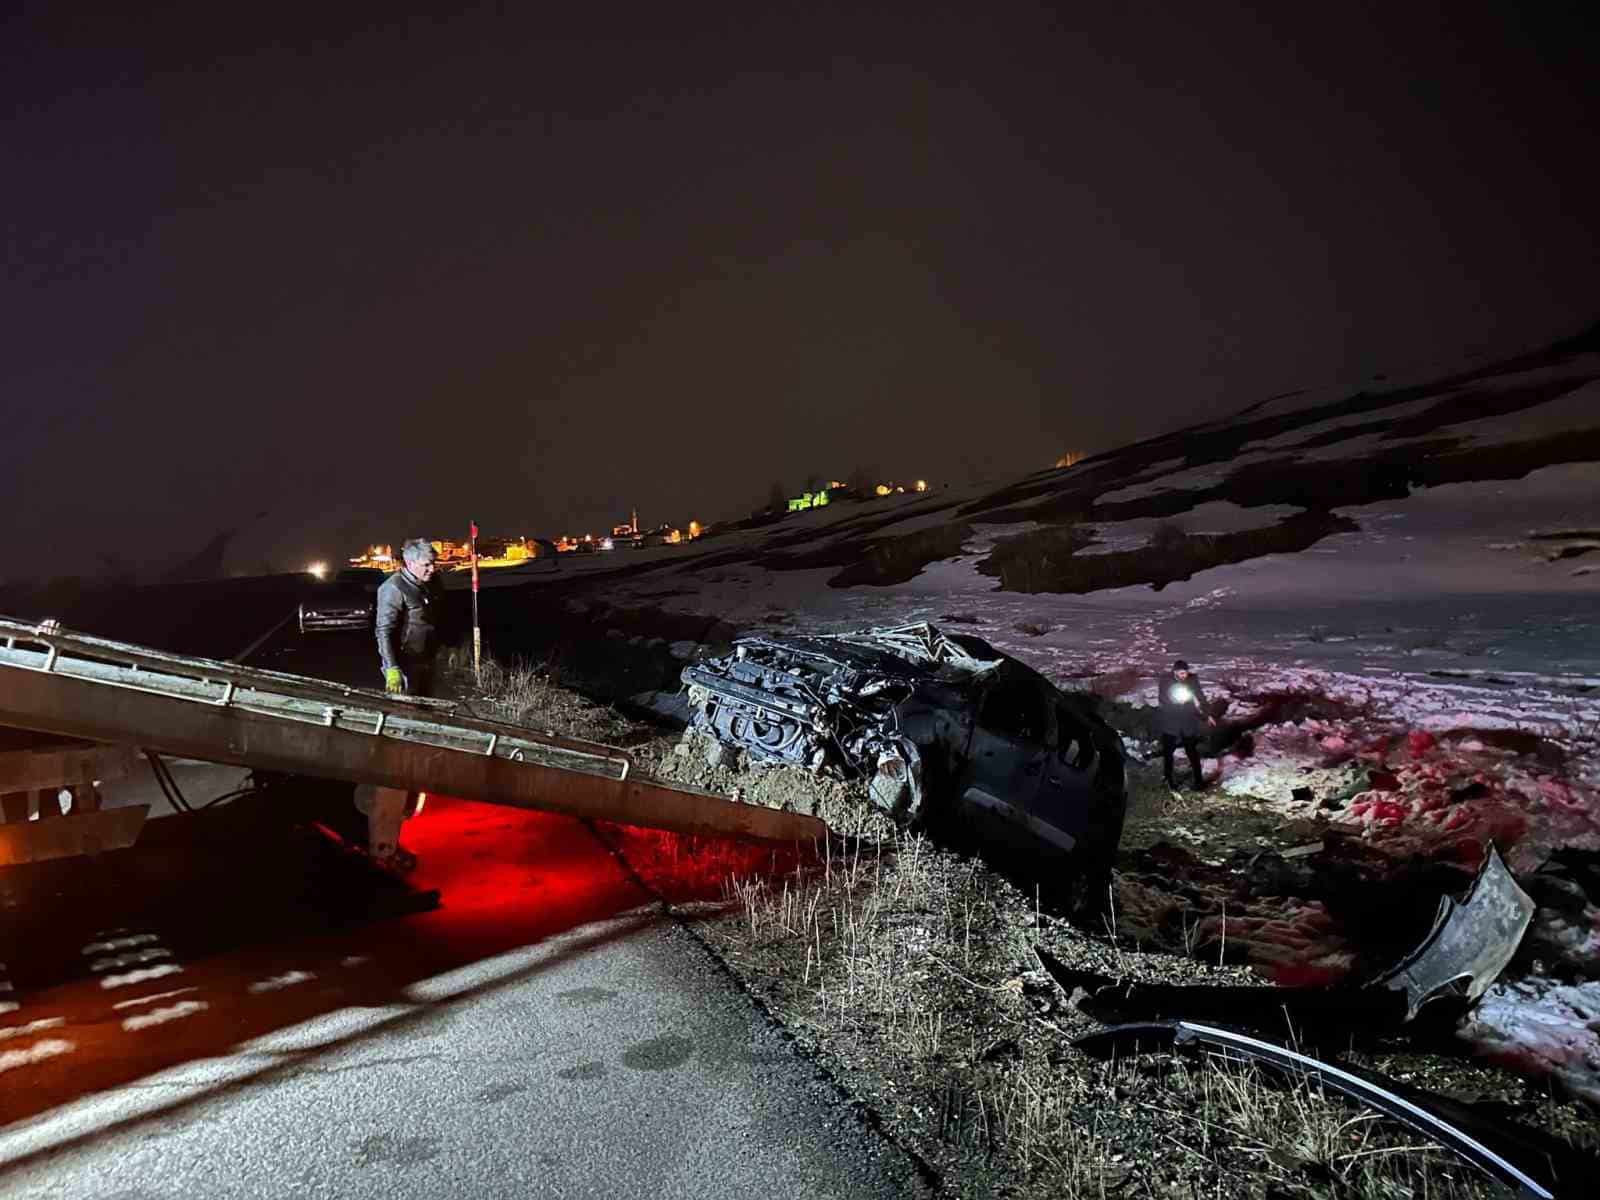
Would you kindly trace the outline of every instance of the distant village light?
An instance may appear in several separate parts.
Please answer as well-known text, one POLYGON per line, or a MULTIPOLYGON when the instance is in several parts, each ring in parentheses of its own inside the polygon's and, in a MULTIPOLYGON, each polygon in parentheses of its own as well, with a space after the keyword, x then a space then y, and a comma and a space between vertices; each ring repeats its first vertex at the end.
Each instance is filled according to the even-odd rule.
POLYGON ((324 562, 313 562, 306 568, 307 572, 320 580, 326 577, 327 570, 327 564, 324 562))
POLYGON ((928 490, 928 486, 925 480, 918 479, 915 484, 915 491, 920 492, 924 492, 928 490))

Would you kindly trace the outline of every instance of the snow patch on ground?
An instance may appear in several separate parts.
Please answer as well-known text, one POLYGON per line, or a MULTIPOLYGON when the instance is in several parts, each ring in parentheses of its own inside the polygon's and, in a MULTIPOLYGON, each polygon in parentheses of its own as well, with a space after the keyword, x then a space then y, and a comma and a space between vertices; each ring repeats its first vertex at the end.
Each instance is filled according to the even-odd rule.
POLYGON ((137 1007, 197 991, 198 987, 187 987, 117 1002, 112 1005, 113 1009, 120 1009, 137 1007))
MULTIPOLYGON (((1558 397, 1520 412, 1455 424, 1449 427, 1449 434, 1488 444, 1500 444, 1532 438, 1582 431, 1600 426, 1600 381, 1581 384, 1575 376, 1573 389, 1558 397)), ((1570 368, 1548 372, 1545 377, 1553 380, 1573 374, 1570 368)), ((1600 371, 1600 357, 1583 360, 1589 364, 1588 375, 1600 371)), ((1518 382, 1537 382, 1532 377, 1518 377, 1518 382)))
POLYGON ((287 973, 250 984, 247 990, 252 994, 261 994, 286 988, 317 979, 315 974, 292 969, 287 973))
MULTIPOLYGON (((1422 413, 1439 401, 1440 395, 1431 395, 1418 399, 1400 403, 1375 411, 1339 415, 1309 424, 1301 425, 1273 437, 1251 441, 1251 449, 1278 452, 1290 452, 1301 443, 1341 429, 1357 427, 1377 421, 1402 420, 1422 413)), ((1342 447, 1356 445, 1365 440, 1364 436, 1353 439, 1346 439, 1335 444, 1342 447)))
POLYGON ((1477 1053, 1526 1073, 1553 1076, 1572 1092, 1600 1105, 1600 981, 1568 985, 1547 979, 1533 978, 1492 984, 1457 1035, 1477 1053))
POLYGON ((57 1039, 47 1039, 24 1049, 0 1052, 0 1075, 10 1070, 30 1065, 71 1052, 77 1047, 74 1042, 57 1039))
POLYGON ((183 967, 170 963, 146 969, 137 970, 121 975, 109 975, 101 978, 101 988, 106 990, 137 984, 183 972, 183 967))
POLYGON ((155 1009, 147 1013, 127 1017, 122 1022, 122 1030, 129 1032, 133 1032, 183 1019, 209 1009, 209 1004, 202 1001, 183 1001, 175 1005, 155 1009))
POLYGON ((172 952, 164 948, 157 947, 150 949, 115 955, 91 962, 90 970, 97 973, 172 957, 172 952))
POLYGON ((1082 526, 1085 530, 1094 534, 1098 540, 1096 544, 1079 551, 1079 555, 1107 554, 1139 549, 1148 544, 1152 532, 1161 525, 1175 524, 1186 533, 1196 535, 1221 535, 1269 527, 1304 510, 1294 505, 1268 505, 1247 508, 1228 501, 1207 501, 1175 517, 1147 518, 1082 526))
POLYGON ((53 1017, 36 1020, 20 1026, 6 1027, 0 1027, 0 1041, 26 1036, 64 1025, 66 1019, 59 1017, 53 1017))
POLYGON ((1196 492, 1219 486, 1250 456, 1249 452, 1230 459, 1186 469, 1177 469, 1167 474, 1101 494, 1096 501, 1101 505, 1143 499, 1171 492, 1196 492))
POLYGON ((82 953, 86 955, 112 953, 158 942, 158 935, 148 933, 91 943, 83 948, 82 953))

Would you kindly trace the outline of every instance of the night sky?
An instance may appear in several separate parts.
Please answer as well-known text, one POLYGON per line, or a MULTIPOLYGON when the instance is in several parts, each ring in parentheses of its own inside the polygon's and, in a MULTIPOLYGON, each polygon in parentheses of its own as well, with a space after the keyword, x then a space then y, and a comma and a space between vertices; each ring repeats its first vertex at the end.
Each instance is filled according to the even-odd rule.
POLYGON ((1600 317, 1596 104, 1577 4, 1173 4, 913 5, 869 15, 821 6, 519 5, 409 18, 403 4, 319 6, 300 16, 282 5, 27 5, 0 25, 0 163, 7 264, 0 290, 0 500, 8 551, 1 578, 161 565, 234 528, 230 570, 284 569, 417 532, 557 533, 610 526, 636 504, 644 524, 743 516, 771 489, 862 467, 958 485, 1016 474, 1233 410, 1272 393, 1550 341, 1600 317))

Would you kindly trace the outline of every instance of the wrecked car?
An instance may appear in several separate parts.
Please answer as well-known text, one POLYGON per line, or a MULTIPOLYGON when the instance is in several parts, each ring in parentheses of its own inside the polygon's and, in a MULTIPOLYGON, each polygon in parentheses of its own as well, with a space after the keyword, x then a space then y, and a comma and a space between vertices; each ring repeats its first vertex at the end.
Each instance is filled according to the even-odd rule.
POLYGON ((737 638, 732 654, 685 667, 681 677, 688 690, 691 729, 713 738, 714 753, 733 748, 758 763, 795 765, 866 781, 873 803, 900 821, 969 831, 1021 850, 1066 853, 1087 864, 1108 865, 1120 838, 1126 803, 1125 763, 1121 737, 1101 717, 1091 697, 1062 693, 1039 674, 978 638, 919 624, 834 635, 737 638))

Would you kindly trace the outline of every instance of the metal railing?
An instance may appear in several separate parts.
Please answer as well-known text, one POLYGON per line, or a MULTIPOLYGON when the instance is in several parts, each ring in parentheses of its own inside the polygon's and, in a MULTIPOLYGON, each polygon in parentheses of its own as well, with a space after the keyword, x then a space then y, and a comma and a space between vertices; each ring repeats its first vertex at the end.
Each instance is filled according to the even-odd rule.
POLYGON ((552 735, 536 735, 523 728, 456 713, 454 702, 420 697, 394 698, 383 692, 203 658, 177 655, 64 630, 57 623, 28 624, 0 617, 0 666, 83 680, 121 690, 156 695, 278 719, 603 776, 619 780, 628 778, 632 760, 621 749, 552 735))
POLYGON ((210 659, 178 655, 65 630, 55 622, 29 623, 0 617, 0 724, 102 742, 126 744, 201 760, 443 795, 676 831, 803 841, 827 836, 826 826, 814 817, 734 801, 722 795, 654 780, 635 772, 631 756, 616 748, 462 714, 451 701, 405 697, 210 659))

